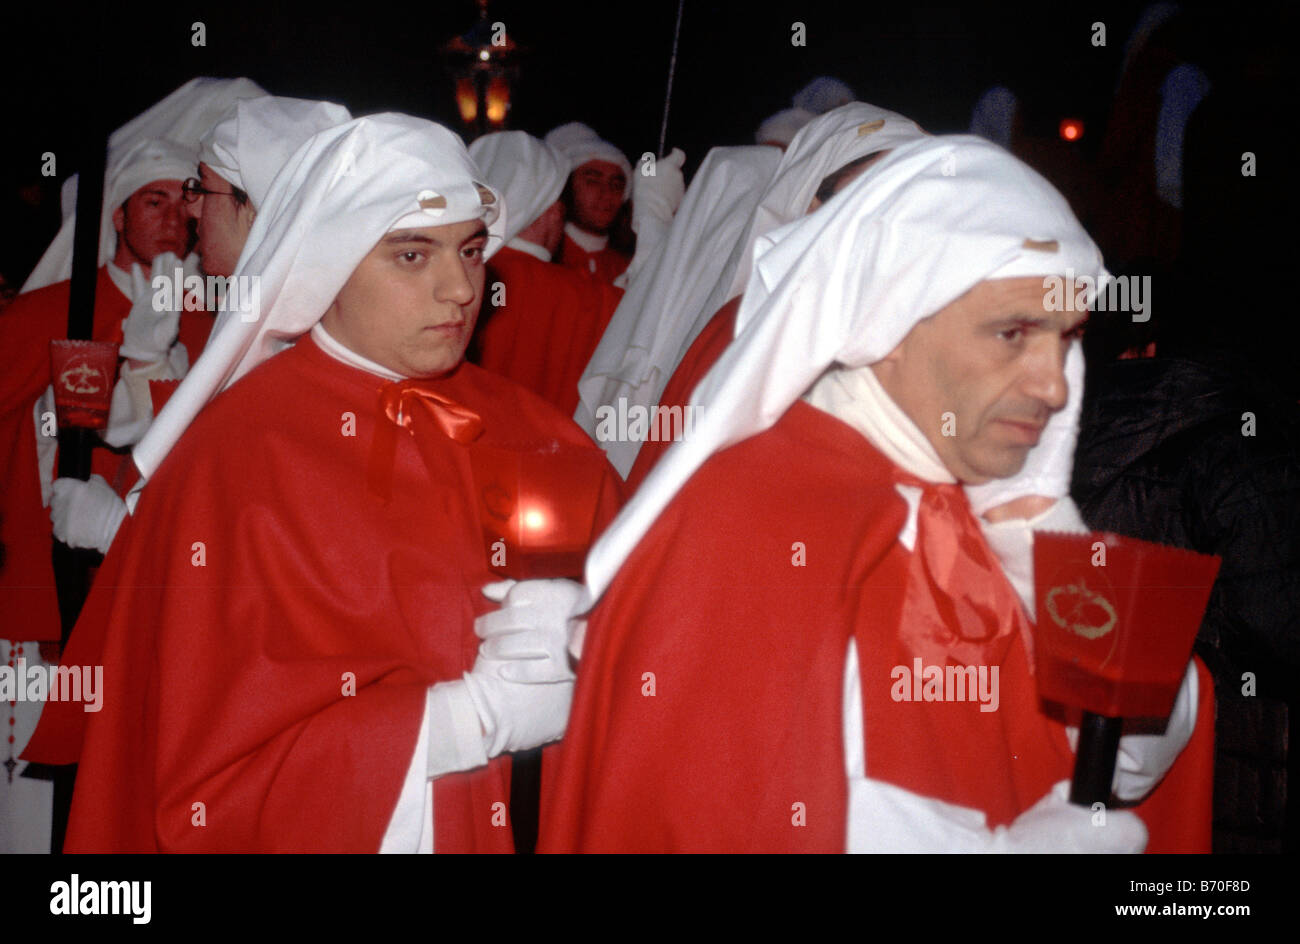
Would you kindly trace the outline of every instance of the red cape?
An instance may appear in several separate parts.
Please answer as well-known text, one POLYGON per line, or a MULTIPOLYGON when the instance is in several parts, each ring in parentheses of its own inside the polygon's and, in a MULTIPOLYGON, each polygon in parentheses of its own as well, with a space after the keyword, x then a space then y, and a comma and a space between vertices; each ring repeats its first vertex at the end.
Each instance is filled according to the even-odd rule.
MULTIPOLYGON (((742 296, 737 296, 720 308, 696 337, 678 365, 660 397, 659 403, 663 408, 681 407, 684 413, 694 389, 717 361, 734 338, 735 322, 742 296)), ((634 493, 673 442, 656 439, 644 443, 640 449, 626 482, 628 494, 634 493)))
MULTIPOLYGON (((0 542, 6 550, 0 568, 0 607, 8 615, 6 632, 22 640, 57 641, 61 634, 51 555, 53 537, 49 512, 41 503, 33 405, 51 382, 49 341, 66 337, 71 282, 65 281, 19 296, 0 318, 0 350, 5 351, 6 365, 0 380, 0 469, 5 485, 0 502, 0 542)), ((97 280, 92 339, 121 343, 121 321, 130 313, 131 303, 116 286, 103 266, 97 280)), ((128 453, 101 446, 92 453, 92 469, 125 494, 135 475, 128 453)), ((214 319, 208 312, 184 312, 181 319, 180 336, 193 362, 201 351, 214 319)))
MULTIPOLYGON (((912 663, 898 633, 910 556, 897 540, 906 505, 892 486, 890 463, 859 434, 835 418, 799 401, 774 427, 713 457, 690 480, 634 551, 590 618, 575 699, 557 773, 546 783, 540 847, 543 851, 835 852, 845 849, 847 802, 841 699, 847 642, 855 637, 860 656, 868 776, 938 799, 983 810, 991 826, 1008 823, 1071 773, 1073 760, 1060 725, 1042 712, 1023 645, 1014 633, 1000 665, 1000 708, 982 713, 975 702, 894 702, 891 668, 912 663), (796 541, 805 547, 806 566, 793 566, 796 541)), ((1175 824, 1209 816, 1209 805, 1190 807, 1165 783, 1142 808, 1149 822, 1162 797, 1175 824)))
MULTIPOLYGON (((378 392, 384 381, 333 360, 307 339, 257 368, 202 412, 147 486, 127 531, 115 542, 71 641, 65 664, 104 664, 103 710, 97 714, 47 710, 28 754, 71 753, 86 728, 65 851, 377 851, 394 809, 423 718, 426 687, 469 670, 478 650, 472 620, 491 606, 479 589, 493 579, 475 502, 467 448, 448 440, 420 411, 412 429, 398 437, 389 502, 366 486, 371 443, 380 422, 378 392)), ((585 447, 605 472, 598 520, 607 521, 618 505, 617 476, 576 426, 518 386, 468 364, 437 383, 440 392, 480 413, 486 430, 479 443, 500 446, 556 442, 585 447)), ((441 778, 433 785, 436 850, 509 852, 510 829, 493 823, 495 803, 509 803, 509 762, 500 758, 483 769, 441 778)))
POLYGON ((579 400, 577 384, 624 292, 566 267, 545 262, 507 246, 494 255, 490 263, 488 298, 495 294, 494 282, 504 284, 505 304, 485 314, 476 334, 471 361, 517 382, 553 404, 566 415, 573 415, 579 400))
POLYGON ((587 278, 612 285, 613 281, 626 270, 631 261, 630 257, 609 247, 595 252, 589 252, 575 242, 566 232, 559 253, 558 264, 581 272, 587 278))

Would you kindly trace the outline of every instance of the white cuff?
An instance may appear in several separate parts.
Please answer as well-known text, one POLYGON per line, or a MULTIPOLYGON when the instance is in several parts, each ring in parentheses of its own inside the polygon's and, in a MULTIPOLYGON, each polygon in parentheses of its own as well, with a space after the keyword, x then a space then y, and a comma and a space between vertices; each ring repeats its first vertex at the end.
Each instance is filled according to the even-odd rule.
POLYGON ((849 833, 847 839, 847 852, 854 853, 982 853, 992 849, 994 834, 988 829, 984 812, 928 798, 881 781, 862 778, 849 780, 849 833))
POLYGON ((430 726, 428 712, 429 692, 426 696, 426 712, 422 720, 417 742, 394 810, 381 841, 379 852, 383 854, 422 853, 426 854, 434 852, 433 838, 434 818, 432 785, 426 775, 430 726))

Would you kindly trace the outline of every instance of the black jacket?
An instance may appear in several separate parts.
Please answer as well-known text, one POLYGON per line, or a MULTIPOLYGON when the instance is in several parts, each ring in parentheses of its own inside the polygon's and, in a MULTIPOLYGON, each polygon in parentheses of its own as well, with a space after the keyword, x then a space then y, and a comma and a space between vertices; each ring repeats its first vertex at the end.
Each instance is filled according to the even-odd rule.
POLYGON ((1089 526, 1222 556, 1223 560, 1200 633, 1198 647, 1219 679, 1255 671, 1261 691, 1288 700, 1300 670, 1300 407, 1256 391, 1221 368, 1188 360, 1156 358, 1107 362, 1089 374, 1071 492, 1089 526), (1249 421, 1248 412, 1254 416, 1254 435, 1242 434, 1249 421))

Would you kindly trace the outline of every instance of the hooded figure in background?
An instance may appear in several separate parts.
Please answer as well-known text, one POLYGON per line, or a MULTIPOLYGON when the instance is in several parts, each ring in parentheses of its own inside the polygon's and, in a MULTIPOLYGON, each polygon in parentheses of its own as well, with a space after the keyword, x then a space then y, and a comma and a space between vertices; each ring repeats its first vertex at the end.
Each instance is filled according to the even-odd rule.
MULTIPOLYGON (((265 90, 247 78, 225 79, 200 77, 191 80, 111 134, 108 140, 109 151, 105 174, 104 209, 101 215, 98 262, 101 267, 113 258, 116 250, 113 213, 135 189, 157 176, 146 179, 137 174, 128 179, 128 167, 140 167, 141 147, 151 147, 144 142, 164 139, 184 151, 196 149, 200 141, 237 101, 266 96, 265 90), (127 190, 132 181, 138 182, 127 190)), ((24 293, 72 278, 72 252, 78 175, 73 174, 64 182, 61 195, 64 219, 59 232, 22 287, 24 293)), ((179 179, 192 176, 192 168, 179 179)))
MULTIPOLYGON (((111 134, 106 158, 91 339, 119 343, 124 375, 135 370, 137 380, 181 370, 202 350, 213 320, 205 310, 175 313, 161 332, 145 277, 156 262, 168 266, 187 253, 189 242, 181 183, 194 172, 196 142, 239 97, 266 94, 248 79, 194 79, 111 134)), ((63 183, 63 225, 0 322, 0 350, 5 351, 6 367, 0 379, 0 471, 0 544, 6 552, 0 564, 0 602, 8 617, 0 651, 35 668, 56 660, 61 627, 52 563, 51 501, 57 452, 49 341, 67 337, 77 180, 74 174, 63 183)), ((49 782, 22 777, 26 765, 16 761, 37 723, 42 703, 30 701, 13 707, 10 726, 14 778, 0 781, 0 834, 4 851, 46 852, 49 846, 52 794, 49 782)), ((101 535, 115 530, 110 507, 133 474, 120 437, 123 413, 110 414, 111 431, 103 431, 106 447, 92 450, 91 465, 98 501, 95 508, 72 513, 86 532, 101 535)), ((96 536, 74 546, 99 546, 96 536)))
POLYGON ((797 133, 816 117, 856 100, 856 95, 846 83, 832 77, 821 76, 814 79, 792 96, 792 107, 773 114, 763 121, 755 133, 755 144, 775 146, 783 150, 789 147, 797 133))
MULTIPOLYGON (((187 176, 183 197, 189 215, 197 218, 198 241, 195 246, 199 269, 221 278, 212 291, 193 292, 175 283, 177 270, 192 277, 194 266, 184 268, 173 253, 162 253, 153 262, 148 280, 138 266, 132 272, 134 304, 123 329, 129 334, 121 348, 128 359, 120 370, 103 439, 115 448, 137 444, 167 398, 170 387, 155 381, 180 381, 188 371, 191 352, 175 339, 181 318, 210 318, 218 307, 247 306, 251 299, 241 296, 239 283, 226 282, 243 248, 251 225, 276 175, 293 151, 315 132, 350 119, 347 109, 336 104, 270 96, 239 100, 199 144, 198 178, 187 176)), ((92 475, 89 480, 61 479, 54 481, 49 505, 56 538, 71 546, 106 552, 128 509, 118 494, 126 490, 123 482, 116 489, 100 476, 92 475)))
MULTIPOLYGON (((722 251, 727 242, 708 239, 709 233, 684 233, 680 255, 685 259, 699 258, 694 264, 702 270, 702 279, 713 278, 709 293, 681 299, 682 283, 661 286, 666 303, 653 305, 638 324, 662 322, 655 330, 662 347, 675 342, 679 350, 651 393, 660 406, 657 416, 672 419, 676 407, 685 418, 705 407, 690 395, 735 335, 735 318, 752 262, 754 246, 759 237, 816 209, 863 172, 873 158, 900 144, 926 135, 910 118, 869 104, 856 102, 841 106, 813 121, 798 134, 768 177, 756 205, 736 200, 728 220, 738 219, 743 208, 749 216, 728 254, 722 251)), ((610 455, 618 468, 629 451, 636 458, 626 481, 635 490, 675 439, 652 435, 647 442, 613 446, 610 455)), ((685 263, 666 270, 665 275, 679 271, 685 263)))
POLYGON ((577 382, 623 294, 623 290, 552 261, 564 236, 564 205, 560 198, 570 169, 565 158, 550 145, 519 130, 482 135, 468 149, 488 184, 501 193, 510 209, 510 222, 503 235, 506 243, 494 256, 489 267, 487 300, 490 306, 483 314, 468 356, 472 362, 516 381, 571 415, 578 402, 577 382))
POLYGON ((535 747, 562 733, 572 687, 563 618, 538 620, 539 611, 572 607, 572 584, 535 581, 522 596, 492 580, 485 504, 479 498, 473 457, 483 450, 570 455, 590 473, 594 522, 606 521, 618 502, 613 473, 571 422, 521 387, 462 361, 483 292, 485 258, 504 230, 507 212, 453 133, 431 122, 388 113, 355 120, 317 133, 290 158, 262 204, 234 274, 260 277, 260 304, 251 312, 223 312, 208 347, 134 452, 143 478, 136 508, 111 550, 73 637, 104 664, 103 709, 86 724, 66 849, 104 851, 511 851, 510 830, 501 828, 509 797, 509 752, 535 747), (507 604, 493 610, 483 593, 507 604))
POLYGON ((621 209, 631 194, 633 174, 631 165, 620 149, 580 122, 571 122, 551 130, 545 137, 545 143, 559 152, 571 169, 564 193, 568 214, 562 244, 557 259, 561 264, 578 270, 590 277, 610 284, 629 267, 631 257, 609 246, 610 234, 621 209))
POLYGON ((605 436, 597 431, 608 410, 643 408, 656 404, 671 371, 714 309, 720 282, 729 271, 730 257, 742 238, 758 198, 777 163, 778 152, 768 147, 736 147, 711 149, 696 172, 664 241, 648 260, 642 274, 621 301, 584 370, 579 385, 580 399, 574 419, 598 440, 616 468, 626 475, 642 443, 637 440, 605 436))

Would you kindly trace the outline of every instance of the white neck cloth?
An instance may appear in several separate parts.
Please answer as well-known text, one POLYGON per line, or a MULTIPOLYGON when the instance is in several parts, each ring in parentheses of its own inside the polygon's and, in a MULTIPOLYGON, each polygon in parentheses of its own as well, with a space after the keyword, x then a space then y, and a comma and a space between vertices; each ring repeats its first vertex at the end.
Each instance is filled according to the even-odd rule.
POLYGON ((309 333, 311 337, 324 352, 340 362, 380 377, 388 381, 399 381, 405 379, 402 375, 365 357, 342 344, 329 333, 321 322, 317 322, 311 329, 309 333))
POLYGON ((772 426, 831 364, 856 368, 881 360, 924 318, 933 315, 984 279, 1028 275, 1091 276, 1100 286, 1106 277, 1100 253, 1058 192, 1039 175, 998 146, 971 136, 926 137, 899 146, 815 213, 761 237, 755 249, 755 263, 738 316, 737 337, 701 383, 691 400, 706 403, 692 437, 673 445, 594 547, 586 564, 586 583, 591 603, 600 597, 621 565, 690 476, 714 453, 772 426))
POLYGON ((486 182, 503 196, 510 209, 510 222, 504 234, 507 243, 534 222, 560 197, 571 168, 566 157, 545 142, 522 131, 505 131, 484 135, 469 144, 469 154, 481 171, 486 182))
POLYGON ((387 231, 397 228, 444 225, 483 218, 490 231, 489 249, 500 246, 506 213, 500 195, 486 187, 458 135, 433 122, 392 113, 356 119, 317 133, 297 150, 277 177, 255 221, 232 278, 260 278, 260 312, 221 312, 204 352, 132 454, 144 480, 150 477, 205 403, 257 365, 285 348, 319 322, 355 269, 387 231))
MULTIPOLYGON (((200 139, 238 99, 265 96, 265 91, 248 79, 195 78, 112 133, 108 140, 97 265, 102 267, 116 252, 116 235, 111 219, 114 210, 139 187, 159 179, 185 179, 196 174, 196 150, 200 139), (174 149, 164 166, 146 142, 162 138, 174 149), (155 171, 164 171, 141 179, 134 169, 147 166, 153 159, 155 171), (190 164, 182 171, 178 156, 183 154, 190 164), (134 180, 140 181, 125 189, 134 180)), ((63 221, 59 232, 22 287, 23 293, 71 278, 77 174, 65 180, 61 190, 63 221)))
POLYGON ((956 480, 943 464, 932 445, 917 426, 886 392, 870 366, 853 368, 833 367, 823 374, 803 398, 808 403, 840 419, 858 431, 897 466, 923 480, 938 483, 952 483, 956 480))
POLYGON ((544 247, 532 242, 518 237, 506 241, 506 246, 524 253, 533 257, 543 262, 552 262, 551 253, 544 247))
POLYGON ((590 233, 582 229, 571 221, 565 224, 564 230, 565 234, 584 250, 589 253, 594 253, 602 251, 607 248, 609 239, 607 235, 590 233))

